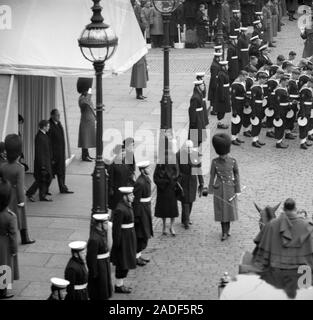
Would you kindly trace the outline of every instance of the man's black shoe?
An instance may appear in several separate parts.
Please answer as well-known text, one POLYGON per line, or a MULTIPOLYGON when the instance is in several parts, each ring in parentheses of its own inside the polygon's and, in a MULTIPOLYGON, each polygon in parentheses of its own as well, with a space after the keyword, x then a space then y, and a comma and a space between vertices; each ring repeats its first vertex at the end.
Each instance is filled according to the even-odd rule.
POLYGON ((271 131, 269 131, 266 133, 266 137, 273 138, 275 138, 275 133, 271 131))
POLYGON ((31 202, 35 202, 35 199, 32 197, 34 196, 26 195, 29 201, 31 202))
POLYGON ((313 144, 310 142, 306 141, 305 143, 307 147, 311 147, 313 144))
POLYGON ((287 133, 285 136, 286 139, 289 140, 295 140, 296 138, 296 136, 291 133, 287 133))
POLYGON ((89 156, 87 157, 82 158, 82 161, 87 162, 92 162, 93 161, 89 156))
POLYGON ((236 146, 240 146, 242 144, 236 140, 232 140, 232 142, 231 143, 236 146))
POLYGON ((123 286, 115 286, 115 293, 130 294, 132 292, 131 288, 127 287, 126 288, 123 284, 123 286))
POLYGON ((139 266, 145 266, 147 264, 141 257, 137 259, 136 260, 136 264, 139 266))
POLYGON ((217 128, 220 129, 224 129, 225 130, 229 128, 229 126, 221 123, 218 123, 217 128))
POLYGON ((279 143, 276 143, 276 148, 281 149, 287 149, 289 146, 288 145, 283 143, 283 142, 279 143))
POLYGON ((242 134, 246 137, 252 137, 251 131, 247 131, 242 134))
POLYGON ((52 202, 52 199, 45 198, 41 198, 40 201, 45 202, 52 202))
POLYGON ((300 145, 300 148, 304 150, 307 150, 308 148, 306 144, 304 143, 300 145))
POLYGON ((72 194, 75 192, 68 190, 64 190, 59 193, 63 194, 72 194))
POLYGON ((235 140, 241 144, 245 143, 245 141, 241 140, 238 138, 235 140))
POLYGON ((258 140, 257 143, 261 146, 265 146, 267 144, 258 140))
POLYGON ((6 293, 5 295, 0 295, 0 300, 5 299, 9 299, 15 296, 13 295, 15 294, 10 294, 6 293))
POLYGON ((256 141, 257 142, 252 142, 252 146, 256 148, 261 148, 261 145, 256 141))

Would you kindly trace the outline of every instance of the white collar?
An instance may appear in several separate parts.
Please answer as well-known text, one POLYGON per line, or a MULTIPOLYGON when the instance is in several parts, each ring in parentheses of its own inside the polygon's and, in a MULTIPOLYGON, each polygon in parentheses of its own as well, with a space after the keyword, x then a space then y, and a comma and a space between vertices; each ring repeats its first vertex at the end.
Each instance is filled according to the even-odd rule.
POLYGON ((44 134, 46 134, 46 132, 41 129, 38 129, 44 134))

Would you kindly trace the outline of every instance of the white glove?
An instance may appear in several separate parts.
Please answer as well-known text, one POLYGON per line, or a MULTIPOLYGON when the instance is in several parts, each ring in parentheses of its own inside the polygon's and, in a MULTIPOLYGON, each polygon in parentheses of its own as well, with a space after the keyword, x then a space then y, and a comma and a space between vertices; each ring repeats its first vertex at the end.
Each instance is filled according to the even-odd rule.
POLYGON ((88 93, 88 94, 92 94, 92 88, 89 88, 88 93))
POLYGON ((22 207, 26 206, 25 205, 24 201, 23 203, 16 204, 18 205, 16 206, 22 207))

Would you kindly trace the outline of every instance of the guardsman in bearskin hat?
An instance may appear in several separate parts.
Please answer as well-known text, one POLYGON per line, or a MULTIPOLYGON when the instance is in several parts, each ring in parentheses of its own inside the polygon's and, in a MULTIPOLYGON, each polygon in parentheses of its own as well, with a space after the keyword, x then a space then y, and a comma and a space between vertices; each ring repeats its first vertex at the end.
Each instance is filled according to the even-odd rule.
POLYGON ((210 180, 208 188, 208 193, 213 194, 214 204, 214 209, 215 221, 220 222, 222 227, 222 235, 221 240, 224 241, 230 236, 230 222, 238 220, 237 203, 237 195, 241 192, 238 166, 236 160, 228 155, 230 152, 231 144, 231 140, 229 136, 225 134, 215 134, 212 140, 213 146, 219 157, 212 160, 210 174, 210 180))
POLYGON ((22 153, 22 142, 20 137, 16 134, 9 134, 5 139, 5 146, 7 159, 7 163, 5 163, 1 166, 0 171, 2 172, 3 178, 7 180, 11 183, 12 187, 11 201, 8 208, 16 214, 18 223, 18 228, 20 232, 22 244, 31 244, 35 242, 35 240, 31 239, 28 233, 28 229, 26 212, 25 185, 24 181, 25 179, 25 170, 23 165, 18 161, 22 153))
POLYGON ((250 38, 250 45, 248 53, 249 53, 249 57, 253 56, 258 57, 259 57, 260 53, 259 48, 260 48, 259 39, 258 35, 256 35, 250 38))
POLYGON ((238 78, 234 81, 231 87, 231 94, 232 116, 232 122, 231 126, 232 142, 233 145, 239 146, 245 141, 239 140, 238 136, 242 127, 243 113, 246 102, 246 78, 248 75, 247 71, 242 70, 239 74, 238 78))
POLYGON ((229 78, 231 83, 236 79, 239 73, 239 60, 237 42, 237 36, 234 35, 229 37, 230 39, 230 43, 228 47, 227 54, 227 59, 229 68, 228 69, 229 78))
POLYGON ((256 83, 252 86, 251 91, 251 106, 252 110, 251 117, 252 131, 251 133, 253 138, 252 147, 260 148, 266 144, 259 141, 259 135, 261 131, 262 125, 262 120, 264 117, 263 105, 264 95, 263 85, 267 82, 268 76, 267 71, 259 71, 256 78, 257 79, 256 83))
POLYGON ((228 125, 226 125, 221 122, 224 118, 226 113, 227 113, 231 112, 230 101, 230 86, 228 72, 228 61, 220 61, 221 70, 219 72, 217 78, 217 84, 215 98, 215 102, 214 107, 217 114, 218 123, 217 128, 220 129, 228 129, 228 125))
MULTIPOLYGON (((275 113, 274 108, 275 110, 275 89, 279 86, 280 80, 282 76, 284 73, 281 69, 277 69, 276 73, 269 79, 267 83, 268 85, 268 104, 266 109, 265 110, 267 131, 266 136, 270 138, 275 138, 274 127, 273 122, 275 113)), ((274 69, 272 68, 271 67, 270 71, 274 69)))
POLYGON ((298 82, 300 74, 300 70, 296 68, 295 67, 292 71, 291 78, 288 83, 289 103, 290 103, 288 113, 287 111, 286 120, 286 131, 285 138, 288 140, 292 140, 296 139, 296 137, 292 132, 294 128, 294 124, 298 113, 299 95, 298 82))
POLYGON ((51 285, 51 293, 47 300, 65 300, 66 294, 66 289, 70 282, 64 279, 54 277, 50 279, 51 285))
POLYGON ((142 257, 142 251, 146 249, 149 240, 153 235, 152 219, 151 200, 151 180, 149 176, 150 172, 149 171, 150 161, 143 161, 136 164, 140 172, 140 176, 138 177, 134 186, 134 199, 133 206, 134 212, 135 226, 137 245, 136 257, 137 265, 143 266, 150 262, 150 259, 142 257))
POLYGON ((285 149, 289 146, 283 142, 285 132, 286 124, 286 115, 288 111, 289 107, 289 97, 287 87, 288 82, 289 78, 285 75, 283 75, 280 80, 278 87, 274 90, 275 94, 275 104, 274 102, 275 110, 274 120, 273 122, 275 129, 276 148, 281 149, 285 149))
POLYGON ((309 78, 309 79, 306 84, 303 85, 299 92, 300 96, 300 109, 298 113, 299 136, 300 138, 300 148, 306 150, 309 146, 313 145, 311 143, 307 141, 308 130, 309 126, 309 120, 313 103, 312 101, 313 99, 313 78, 309 78))
POLYGON ((67 294, 65 300, 88 300, 88 293, 87 289, 88 283, 88 273, 85 262, 86 256, 86 247, 87 243, 84 241, 74 241, 69 244, 71 251, 72 256, 69 261, 65 269, 65 279, 71 283, 67 287, 67 294))
POLYGON ((78 78, 77 85, 77 90, 80 95, 79 100, 79 105, 81 113, 81 116, 79 130, 78 147, 82 149, 82 161, 90 162, 92 159, 89 154, 88 149, 96 147, 96 116, 91 98, 93 78, 78 78))
POLYGON ((256 20, 254 21, 253 22, 253 28, 254 28, 253 30, 252 37, 258 36, 258 40, 259 38, 262 42, 264 39, 263 40, 264 35, 264 31, 262 29, 262 24, 261 20, 256 20))
POLYGON ((241 31, 239 36, 238 39, 238 45, 239 65, 239 69, 242 70, 243 70, 245 66, 249 63, 249 41, 247 37, 246 33, 248 29, 247 27, 241 27, 240 30, 241 31))
POLYGON ((119 293, 128 294, 132 292, 132 288, 124 286, 124 281, 130 269, 136 269, 136 235, 134 225, 134 215, 132 205, 134 198, 133 191, 134 187, 122 187, 118 189, 123 195, 123 197, 115 209, 112 214, 113 220, 113 246, 111 252, 111 260, 113 264, 116 267, 115 272, 116 283, 115 284, 115 293, 119 293))
POLYGON ((179 195, 178 199, 181 203, 182 209, 182 214, 181 221, 185 229, 189 229, 189 228, 192 223, 190 219, 191 211, 197 195, 197 191, 199 192, 199 196, 201 196, 204 182, 201 170, 201 161, 199 156, 199 152, 195 151, 193 143, 191 140, 187 140, 181 150, 177 152, 177 161, 179 168, 179 176, 178 181, 182 187, 183 193, 179 195))
POLYGON ((202 80, 204 84, 204 89, 202 93, 203 99, 203 114, 205 126, 207 127, 209 123, 209 118, 207 106, 206 101, 206 92, 207 88, 204 80, 205 74, 205 72, 200 72, 196 73, 196 79, 197 81, 201 81, 202 80))
POLYGON ((259 49, 260 53, 259 57, 258 58, 258 63, 257 68, 260 69, 264 66, 267 65, 271 65, 273 64, 269 56, 269 52, 268 45, 266 44, 262 44, 259 49))
POLYGON ((110 266, 110 252, 112 244, 112 227, 111 222, 108 221, 109 217, 109 214, 95 214, 92 216, 94 223, 91 229, 90 236, 87 245, 87 251, 86 260, 88 268, 88 292, 90 300, 108 300, 112 295, 111 267, 110 266))
POLYGON ((211 112, 212 116, 217 114, 214 110, 215 97, 216 93, 217 78, 218 74, 221 69, 221 67, 219 63, 222 59, 222 52, 216 52, 215 51, 214 56, 212 63, 210 67, 210 80, 208 92, 208 99, 210 102, 211 112))
POLYGON ((248 72, 248 76, 246 78, 245 84, 246 92, 246 96, 245 103, 243 111, 242 119, 242 123, 244 130, 242 131, 244 131, 243 135, 246 137, 252 137, 251 131, 252 127, 251 122, 251 115, 252 111, 251 104, 251 89, 254 83, 256 74, 257 74, 257 70, 254 66, 251 65, 245 68, 246 69, 244 70, 248 72))
POLYGON ((230 19, 230 35, 236 35, 238 36, 240 32, 241 23, 240 14, 240 10, 234 9, 236 10, 232 10, 233 15, 230 19))
POLYGON ((194 142, 195 146, 200 147, 201 143, 206 140, 206 133, 205 129, 206 129, 205 123, 203 115, 203 97, 202 93, 204 89, 204 84, 203 80, 194 81, 194 91, 192 96, 190 100, 189 115, 189 131, 188 138, 194 142))

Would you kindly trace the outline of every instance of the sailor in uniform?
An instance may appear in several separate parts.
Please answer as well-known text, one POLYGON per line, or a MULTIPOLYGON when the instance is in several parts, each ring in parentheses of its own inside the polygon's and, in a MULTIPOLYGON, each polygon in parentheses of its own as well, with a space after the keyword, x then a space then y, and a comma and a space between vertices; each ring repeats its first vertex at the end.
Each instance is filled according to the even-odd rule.
POLYGON ((233 15, 230 19, 230 35, 234 35, 238 36, 240 32, 241 23, 240 14, 240 10, 234 9, 236 10, 232 10, 233 15))
POLYGON ((275 112, 273 124, 274 124, 275 130, 276 148, 281 149, 285 149, 289 146, 283 142, 284 135, 286 126, 286 116, 288 111, 289 105, 289 97, 287 87, 288 82, 289 78, 285 75, 283 75, 280 80, 280 84, 278 86, 274 91, 275 95, 275 112))
POLYGON ((116 283, 115 284, 115 293, 130 294, 133 289, 124 285, 124 280, 127 276, 130 269, 136 269, 136 235, 134 225, 134 215, 132 205, 134 198, 133 191, 134 187, 125 187, 120 187, 119 190, 123 196, 116 207, 112 214, 113 222, 113 244, 111 252, 111 260, 113 264, 116 267, 115 272, 116 283))
POLYGON ((150 161, 142 161, 137 164, 140 174, 135 183, 134 188, 134 200, 133 205, 135 225, 136 237, 137 245, 136 258, 136 262, 138 266, 145 266, 151 259, 142 257, 142 253, 146 248, 148 244, 149 239, 153 236, 152 217, 151 202, 151 180, 149 176, 150 161))
POLYGON ((268 73, 265 71, 260 71, 257 73, 256 80, 255 84, 251 88, 251 105, 252 111, 251 118, 252 130, 251 134, 253 139, 252 144, 253 147, 260 148, 266 144, 260 141, 259 140, 259 135, 261 131, 262 125, 262 120, 264 117, 263 105, 264 93, 263 86, 267 81, 268 77, 268 73))
POLYGON ((72 256, 69 261, 65 269, 65 279, 71 283, 67 287, 67 294, 65 300, 88 300, 88 293, 87 289, 88 281, 88 273, 85 262, 86 254, 86 247, 87 243, 84 241, 75 241, 68 244, 71 249, 72 256))
POLYGON ((238 78, 234 81, 231 87, 232 117, 231 131, 232 137, 232 144, 238 146, 245 142, 238 138, 242 125, 243 113, 246 101, 246 78, 248 75, 247 71, 242 70, 239 74, 238 78))
POLYGON ((247 37, 246 33, 248 29, 247 27, 241 27, 240 30, 240 34, 238 38, 238 46, 239 66, 239 70, 243 70, 245 66, 249 63, 249 41, 247 37))
POLYGON ((89 273, 88 276, 88 291, 90 300, 108 300, 112 295, 111 267, 110 266, 110 252, 112 244, 112 224, 108 220, 109 218, 109 214, 94 214, 92 217, 94 221, 93 225, 91 229, 90 236, 87 245, 87 252, 86 259, 89 273))
POLYGON ((259 36, 257 35, 256 35, 250 38, 250 43, 249 52, 248 50, 249 57, 254 56, 258 58, 258 57, 260 54, 259 48, 260 48, 259 40, 259 36))
POLYGON ((66 294, 66 289, 69 284, 70 284, 69 281, 68 281, 64 279, 54 277, 50 279, 51 285, 51 293, 47 300, 65 300, 66 294))

